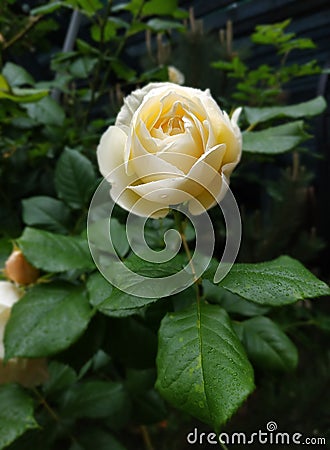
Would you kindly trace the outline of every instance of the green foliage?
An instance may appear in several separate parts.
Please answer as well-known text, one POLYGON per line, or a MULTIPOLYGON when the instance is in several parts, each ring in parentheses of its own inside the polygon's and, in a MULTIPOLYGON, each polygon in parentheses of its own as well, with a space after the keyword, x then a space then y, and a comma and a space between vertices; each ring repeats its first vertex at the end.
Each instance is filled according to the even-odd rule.
POLYGON ((314 42, 307 38, 296 38, 296 33, 286 32, 287 27, 289 27, 291 20, 288 19, 280 23, 269 24, 265 25, 258 25, 251 37, 251 41, 258 45, 267 45, 272 47, 279 60, 278 64, 261 64, 257 69, 250 69, 241 59, 236 53, 227 56, 229 60, 221 60, 212 63, 212 67, 226 72, 229 78, 238 79, 232 95, 233 99, 242 103, 260 106, 273 105, 280 102, 283 94, 283 86, 293 79, 299 77, 320 73, 321 69, 314 60, 303 64, 294 64, 288 65, 287 60, 290 53, 294 50, 302 50, 315 48, 314 42))
POLYGON ((71 215, 70 210, 62 201, 46 196, 35 196, 22 201, 22 217, 25 224, 31 226, 41 227, 47 230, 60 233, 67 233, 70 223, 71 215))
POLYGON ((1 405, 0 420, 0 449, 5 448, 27 430, 32 428, 36 428, 38 425, 33 416, 33 402, 30 396, 21 388, 16 385, 8 384, 0 387, 0 401, 1 405))
POLYGON ((223 288, 248 300, 262 305, 273 306, 280 306, 296 302, 298 300, 326 295, 330 294, 330 289, 327 284, 319 280, 299 262, 287 256, 282 256, 274 260, 263 263, 251 264, 235 264, 231 271, 220 283, 223 288))
POLYGON ((92 189, 95 185, 96 180, 94 168, 91 162, 77 151, 67 148, 66 148, 59 159, 56 167, 54 181, 59 198, 63 199, 72 209, 80 209, 87 205, 88 202, 92 193, 92 189))
POLYGON ((276 47, 278 54, 287 54, 295 49, 311 49, 315 48, 315 44, 311 40, 307 38, 295 38, 295 33, 290 33, 285 32, 286 28, 290 25, 291 21, 292 20, 288 19, 280 23, 276 23, 269 25, 260 25, 256 26, 256 30, 251 37, 252 41, 259 44, 267 45, 271 45, 276 47))
POLYGON ((95 273, 90 276, 87 284, 91 305, 95 306, 101 313, 114 317, 124 317, 138 313, 140 309, 150 304, 155 302, 158 298, 150 298, 138 297, 134 295, 130 295, 116 288, 113 288, 105 278, 99 273, 95 273))
POLYGON ((175 313, 170 313, 163 319, 159 333, 159 348, 157 357, 158 377, 156 386, 162 395, 175 406, 182 409, 214 427, 217 431, 221 425, 226 422, 254 388, 253 371, 243 349, 232 328, 228 317, 224 310, 217 306, 205 304, 175 313))
POLYGON ((90 255, 86 238, 75 236, 65 236, 45 231, 29 228, 25 228, 24 232, 17 242, 19 246, 26 257, 34 266, 45 271, 56 272, 60 272, 78 269, 93 269, 94 265, 90 255))
POLYGON ((326 107, 326 103, 323 97, 319 96, 312 100, 294 105, 286 106, 276 106, 265 108, 259 108, 245 107, 244 110, 245 116, 247 120, 250 125, 268 121, 275 118, 281 117, 298 118, 302 118, 316 115, 320 114, 324 111, 326 107))
POLYGON ((9 323, 6 328, 5 338, 6 358, 21 357, 39 357, 48 356, 67 348, 85 331, 91 317, 91 311, 86 296, 82 290, 70 286, 53 284, 46 286, 37 286, 29 290, 21 301, 16 304, 12 311, 9 323))
POLYGON ((268 128, 261 131, 246 131, 243 135, 243 151, 255 153, 274 154, 278 154, 292 150, 309 137, 304 130, 303 121, 296 121, 290 123, 268 128))
POLYGON ((273 321, 266 317, 258 316, 237 324, 234 327, 244 346, 250 359, 256 366, 266 370, 272 370, 289 371, 295 369, 298 363, 298 355, 297 350, 293 343, 279 327, 273 321))

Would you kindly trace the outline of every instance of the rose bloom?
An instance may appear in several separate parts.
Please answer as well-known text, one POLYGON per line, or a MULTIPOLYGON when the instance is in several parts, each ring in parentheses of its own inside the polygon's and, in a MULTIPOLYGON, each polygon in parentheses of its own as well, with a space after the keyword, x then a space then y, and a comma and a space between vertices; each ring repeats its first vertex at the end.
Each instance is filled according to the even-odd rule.
POLYGON ((187 203, 191 213, 197 215, 214 206, 225 194, 231 173, 241 158, 242 138, 237 122, 241 108, 235 110, 230 120, 226 112, 222 111, 210 94, 209 90, 203 91, 166 82, 167 83, 151 83, 145 87, 135 91, 125 99, 114 126, 110 126, 101 138, 97 151, 98 162, 101 174, 113 185, 110 192, 113 200, 125 209, 141 216, 154 218, 163 217, 168 213, 170 205, 187 203))
POLYGON ((22 296, 23 292, 10 281, 0 281, 0 384, 11 382, 17 382, 27 387, 31 387, 39 384, 48 378, 47 368, 45 359, 38 359, 30 360, 22 358, 15 358, 11 359, 5 364, 3 363, 4 353, 5 353, 3 341, 5 328, 10 316, 11 310, 14 305, 22 296))

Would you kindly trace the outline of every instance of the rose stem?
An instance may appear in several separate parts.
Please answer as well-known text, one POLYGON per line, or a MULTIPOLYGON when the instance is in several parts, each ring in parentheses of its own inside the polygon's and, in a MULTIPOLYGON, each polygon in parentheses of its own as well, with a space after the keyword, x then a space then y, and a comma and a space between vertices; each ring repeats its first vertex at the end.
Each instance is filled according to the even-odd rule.
POLYGON ((184 233, 185 223, 181 218, 182 217, 180 212, 174 210, 173 212, 175 221, 176 224, 181 238, 183 247, 187 256, 191 270, 193 275, 195 288, 196 288, 196 296, 197 302, 199 305, 201 294, 201 282, 200 278, 197 277, 195 268, 192 259, 190 250, 184 233))

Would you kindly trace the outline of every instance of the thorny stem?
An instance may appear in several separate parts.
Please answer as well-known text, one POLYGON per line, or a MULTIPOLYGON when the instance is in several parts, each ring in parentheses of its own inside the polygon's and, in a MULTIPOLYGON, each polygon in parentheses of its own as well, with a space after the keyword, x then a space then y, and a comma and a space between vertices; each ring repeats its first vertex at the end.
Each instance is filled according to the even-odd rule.
POLYGON ((293 181, 297 181, 299 173, 299 153, 296 151, 294 151, 292 156, 293 160, 292 167, 292 179, 293 181))
POLYGON ((106 56, 108 55, 108 51, 105 48, 105 29, 109 15, 110 15, 112 6, 112 0, 109 0, 107 6, 106 10, 104 13, 102 18, 97 17, 98 24, 100 31, 100 45, 99 49, 100 53, 99 59, 95 70, 93 78, 90 83, 91 94, 91 98, 86 111, 84 118, 84 126, 85 126, 89 117, 96 100, 96 91, 98 87, 100 80, 102 66, 106 56))
POLYGON ((50 406, 47 402, 46 400, 39 392, 36 388, 33 388, 33 391, 38 399, 40 403, 46 409, 49 414, 56 422, 60 422, 60 419, 56 413, 50 406))
POLYGON ((14 44, 26 35, 42 18, 43 16, 41 15, 39 16, 31 17, 29 20, 28 24, 20 31, 8 41, 3 43, 3 47, 2 45, 3 50, 5 50, 14 44))
POLYGON ((154 448, 152 444, 151 440, 147 427, 143 425, 141 425, 140 428, 141 432, 145 445, 146 450, 154 450, 154 448))
POLYGON ((195 268, 192 259, 191 253, 184 233, 185 223, 182 219, 181 214, 177 211, 173 211, 174 215, 175 222, 177 226, 178 231, 179 231, 183 247, 187 256, 192 273, 194 280, 194 285, 196 289, 196 299, 198 304, 199 304, 201 296, 201 281, 199 277, 197 276, 195 268))
MULTIPOLYGON (((121 39, 117 48, 114 54, 115 58, 118 58, 124 47, 130 35, 130 28, 128 28, 121 39)), ((112 69, 110 64, 108 64, 108 69, 106 70, 102 80, 101 83, 99 91, 102 93, 108 80, 110 73, 112 69)), ((132 24, 136 21, 138 20, 143 8, 145 1, 146 0, 143 0, 140 5, 139 9, 138 10, 134 15, 132 19, 132 24)))
POLYGON ((224 450, 228 450, 227 446, 223 443, 220 441, 220 445, 223 449, 224 450))
POLYGON ((249 127, 244 131, 248 132, 253 130, 257 124, 258 123, 253 123, 249 125, 249 127))
MULTIPOLYGON (((32 390, 38 399, 40 403, 41 404, 56 423, 61 423, 61 419, 60 418, 54 410, 48 403, 46 400, 40 393, 36 388, 32 388, 32 390)), ((68 431, 68 435, 73 443, 77 442, 76 438, 69 432, 68 431)))

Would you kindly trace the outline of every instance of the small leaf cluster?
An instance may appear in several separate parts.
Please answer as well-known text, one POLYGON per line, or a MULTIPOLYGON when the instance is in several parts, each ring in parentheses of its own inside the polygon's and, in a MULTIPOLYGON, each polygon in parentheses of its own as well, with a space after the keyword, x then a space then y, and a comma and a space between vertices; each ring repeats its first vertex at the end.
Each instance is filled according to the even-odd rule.
POLYGON ((315 59, 302 64, 293 63, 288 65, 287 61, 290 53, 295 50, 315 49, 315 45, 311 39, 307 38, 297 38, 295 33, 286 31, 292 21, 288 19, 282 22, 264 25, 258 25, 251 37, 251 41, 258 45, 266 45, 272 47, 278 59, 278 64, 262 64, 253 70, 243 61, 239 55, 235 52, 228 56, 228 60, 222 60, 212 63, 212 67, 224 71, 228 77, 237 80, 231 97, 237 102, 254 106, 267 106, 276 103, 283 103, 284 87, 295 78, 317 74, 322 72, 315 59))

